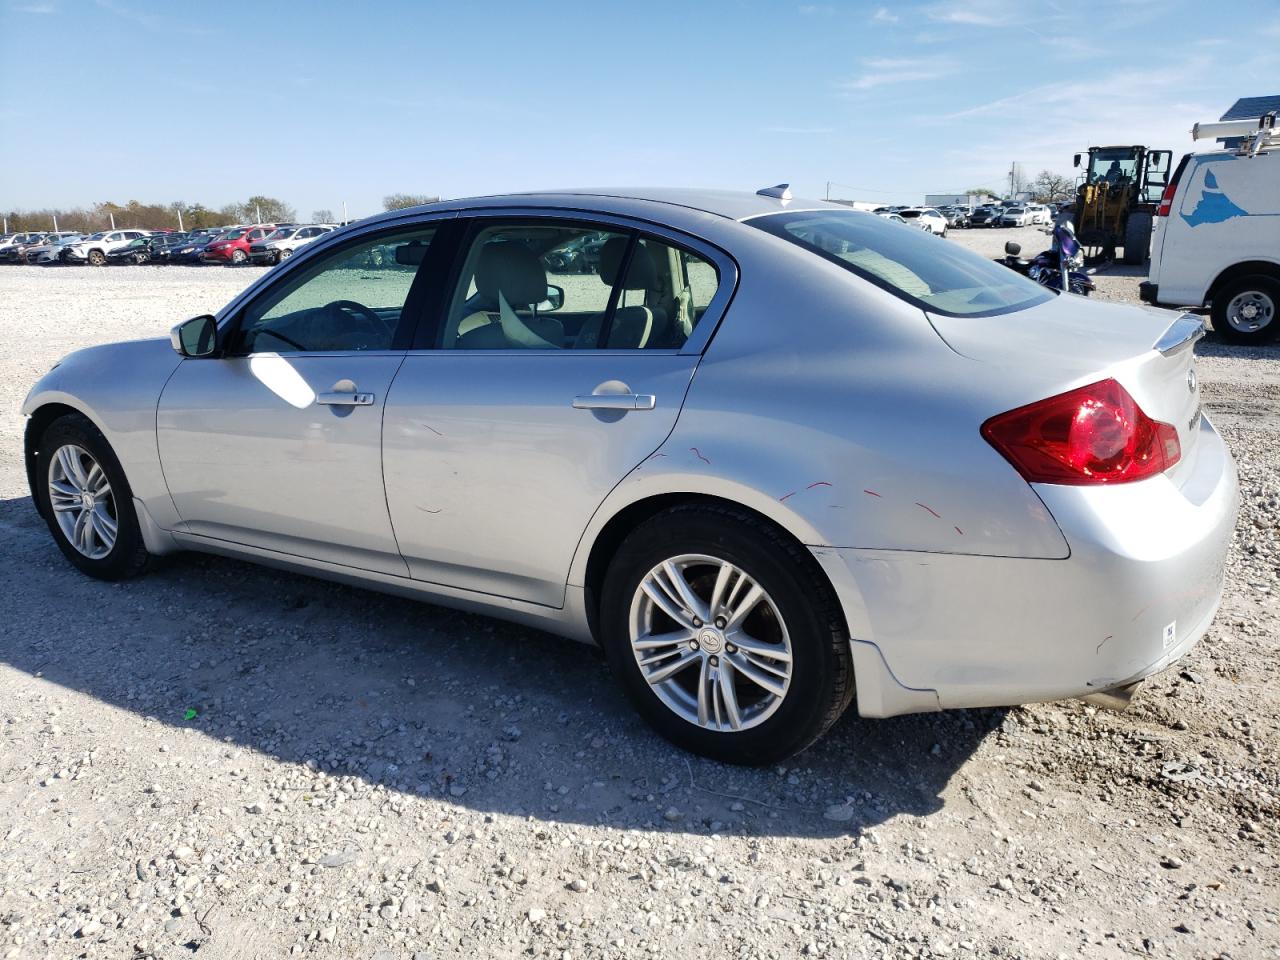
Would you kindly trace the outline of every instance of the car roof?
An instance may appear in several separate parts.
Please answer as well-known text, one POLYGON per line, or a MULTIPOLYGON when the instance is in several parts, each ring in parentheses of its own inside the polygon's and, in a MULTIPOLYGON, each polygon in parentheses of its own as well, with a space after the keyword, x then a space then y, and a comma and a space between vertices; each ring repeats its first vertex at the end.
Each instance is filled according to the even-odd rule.
POLYGON ((371 217, 366 223, 397 219, 406 215, 436 211, 517 206, 539 206, 572 208, 590 212, 642 215, 645 210, 654 213, 657 205, 667 208, 666 218, 678 217, 678 211, 686 210, 740 221, 778 212, 819 209, 850 210, 848 206, 823 201, 794 198, 786 200, 744 191, 679 188, 572 188, 559 190, 471 197, 433 203, 371 217))

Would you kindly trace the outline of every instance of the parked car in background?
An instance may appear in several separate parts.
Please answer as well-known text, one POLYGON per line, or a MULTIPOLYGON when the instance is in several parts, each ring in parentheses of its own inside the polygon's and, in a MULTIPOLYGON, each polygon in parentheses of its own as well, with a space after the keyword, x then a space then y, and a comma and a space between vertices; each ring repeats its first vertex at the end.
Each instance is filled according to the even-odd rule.
POLYGON ((901 216, 898 213, 886 210, 887 211, 878 211, 874 214, 883 219, 903 225, 908 225, 908 222, 901 216))
POLYGON ((1029 215, 1027 209, 1021 206, 1011 206, 1005 208, 1000 216, 999 225, 1003 227, 1020 227, 1028 225, 1029 215))
POLYGON ((970 226, 974 228, 982 227, 989 228, 998 226, 1001 213, 1001 209, 993 206, 983 206, 972 212, 969 219, 970 226))
POLYGON ((312 245, 212 314, 178 323, 169 338, 94 346, 62 358, 25 400, 25 464, 33 501, 64 558, 87 576, 118 581, 144 572, 151 556, 186 549, 222 553, 504 617, 599 645, 639 713, 676 744, 726 762, 774 764, 813 743, 853 704, 868 717, 1131 692, 1136 683, 1185 656, 1208 630, 1220 602, 1238 500, 1235 464, 1194 389, 1199 319, 1056 294, 977 254, 833 203, 694 190, 598 193, 585 190, 452 201, 367 219, 312 245), (586 277, 548 272, 548 255, 587 233, 607 233, 598 271, 586 277), (780 331, 780 314, 806 318, 780 331))
POLYGON ((201 255, 202 262, 240 265, 249 261, 252 244, 259 242, 279 228, 291 225, 285 224, 259 224, 251 226, 234 228, 221 234, 207 245, 201 255))
POLYGON ((27 247, 24 254, 24 261, 28 264, 43 264, 61 262, 64 250, 70 245, 85 239, 84 235, 73 233, 52 238, 43 243, 27 247))
POLYGON ((1027 214, 1026 225, 1034 225, 1049 224, 1053 222, 1054 214, 1046 204, 1026 204, 1025 209, 1027 214))
POLYGON ((151 261, 152 237, 141 237, 113 249, 106 253, 106 263, 111 264, 129 264, 140 265, 151 261))
POLYGON ((970 212, 968 208, 960 207, 951 207, 940 211, 947 220, 947 225, 952 228, 967 228, 969 225, 970 212))
POLYGON ((189 236, 184 233, 174 232, 151 237, 149 243, 150 262, 157 264, 169 264, 172 253, 190 242, 189 236))
POLYGON ((113 230, 96 233, 77 243, 71 244, 64 248, 63 258, 66 263, 87 263, 95 267, 107 264, 107 254, 126 246, 134 241, 150 235, 150 231, 140 230, 113 230))
POLYGON ((309 224, 295 227, 283 227, 250 246, 250 258, 254 263, 265 264, 274 264, 288 259, 301 247, 333 231, 336 227, 332 225, 309 224))
POLYGON ((23 246, 39 242, 46 234, 39 232, 25 232, 23 233, 15 233, 6 235, 0 239, 0 259, 4 259, 14 247, 23 246))
POLYGON ((939 211, 933 208, 905 208, 899 211, 899 215, 905 220, 937 236, 946 236, 948 225, 946 219, 939 211))
POLYGON ((22 239, 0 248, 0 263, 16 264, 24 262, 24 253, 28 248, 48 242, 52 239, 48 234, 35 233, 21 235, 22 239))
POLYGON ((168 253, 167 260, 169 264, 197 265, 203 263, 202 256, 207 245, 215 241, 221 234, 217 233, 199 234, 193 233, 186 240, 174 246, 168 253))

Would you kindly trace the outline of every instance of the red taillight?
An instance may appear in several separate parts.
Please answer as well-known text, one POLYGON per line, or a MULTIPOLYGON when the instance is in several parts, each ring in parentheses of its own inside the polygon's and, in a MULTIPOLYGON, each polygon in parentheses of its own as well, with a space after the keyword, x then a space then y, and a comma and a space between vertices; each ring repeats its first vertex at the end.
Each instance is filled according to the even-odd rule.
POLYGON ((1117 381, 1108 379, 992 417, 981 428, 982 435, 1030 482, 1077 485, 1130 482, 1158 475, 1176 464, 1182 455, 1175 426, 1150 419, 1117 381))
POLYGON ((1163 193, 1156 214, 1157 217, 1167 217, 1170 213, 1172 201, 1177 188, 1177 184, 1176 179, 1171 179, 1163 193))

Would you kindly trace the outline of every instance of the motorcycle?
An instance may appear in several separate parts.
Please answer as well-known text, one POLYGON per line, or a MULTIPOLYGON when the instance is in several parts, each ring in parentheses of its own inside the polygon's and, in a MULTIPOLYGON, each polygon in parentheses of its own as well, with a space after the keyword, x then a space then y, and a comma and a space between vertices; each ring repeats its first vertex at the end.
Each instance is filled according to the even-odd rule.
POLYGON ((1021 245, 1011 240, 1005 244, 1006 256, 995 261, 1026 276, 1048 288, 1088 296, 1096 289, 1096 285, 1090 276, 1083 271, 1083 251, 1070 223, 1066 222, 1055 226, 1052 232, 1053 241, 1050 249, 1042 252, 1030 260, 1020 259, 1021 245))

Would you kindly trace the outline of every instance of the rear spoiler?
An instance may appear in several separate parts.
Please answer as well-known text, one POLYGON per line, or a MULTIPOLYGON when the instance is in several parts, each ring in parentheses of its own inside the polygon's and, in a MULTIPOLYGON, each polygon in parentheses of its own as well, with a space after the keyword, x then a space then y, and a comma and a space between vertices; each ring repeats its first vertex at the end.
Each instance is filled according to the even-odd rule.
POLYGON ((1189 348, 1206 335, 1204 318, 1188 313, 1182 315, 1170 325, 1152 347, 1165 356, 1170 356, 1189 348))

